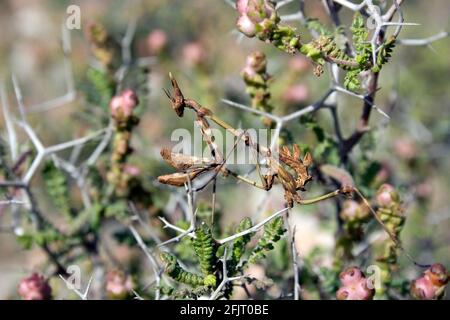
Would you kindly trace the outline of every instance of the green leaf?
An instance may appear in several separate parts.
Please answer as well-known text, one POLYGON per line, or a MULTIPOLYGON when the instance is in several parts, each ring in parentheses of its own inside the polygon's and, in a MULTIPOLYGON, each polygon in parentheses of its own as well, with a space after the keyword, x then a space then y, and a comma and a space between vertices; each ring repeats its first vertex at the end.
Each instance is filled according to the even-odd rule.
POLYGON ((274 243, 278 242, 281 238, 281 236, 287 231, 284 227, 284 221, 282 217, 277 217, 271 221, 266 224, 264 228, 264 232, 262 236, 259 240, 257 245, 254 249, 249 259, 249 263, 253 264, 259 261, 265 257, 267 252, 274 249, 274 243))
MULTIPOLYGON (((166 252, 161 253, 161 258, 165 264, 164 270, 170 277, 179 282, 183 283, 188 284, 194 287, 199 286, 204 286, 205 279, 200 276, 187 271, 180 266, 175 256, 166 252)), ((210 278, 207 282, 209 283, 211 280, 210 278)))
POLYGON ((363 70, 357 69, 349 71, 348 71, 344 79, 344 85, 348 90, 353 91, 360 89, 361 85, 359 78, 358 79, 359 73, 363 70))
MULTIPOLYGON (((243 236, 239 237, 233 241, 231 258, 228 263, 230 270, 234 270, 239 263, 245 251, 245 246, 249 243, 251 239, 254 234, 247 234, 243 236)), ((237 234, 248 229, 252 228, 252 223, 250 217, 243 218, 236 229, 235 234, 237 234)))
POLYGON ((54 165, 53 161, 47 161, 44 166, 43 171, 43 176, 45 183, 47 192, 50 197, 52 202, 55 206, 66 218, 70 219, 72 215, 71 212, 70 199, 67 179, 64 173, 58 168, 54 165))
POLYGON ((108 110, 109 103, 113 95, 114 89, 113 84, 107 73, 93 68, 88 68, 86 75, 87 81, 87 85, 84 86, 84 90, 86 94, 88 102, 94 105, 97 105, 103 108, 105 111, 108 110))
POLYGON ((200 264, 200 268, 204 276, 211 274, 215 272, 217 268, 216 261, 216 256, 217 246, 215 241, 212 236, 211 230, 206 223, 202 223, 202 225, 195 231, 196 238, 192 240, 193 247, 200 264))
POLYGON ((380 46, 377 57, 376 66, 372 67, 373 72, 380 72, 383 66, 388 62, 392 55, 392 53, 396 45, 396 38, 392 36, 388 39, 380 46))

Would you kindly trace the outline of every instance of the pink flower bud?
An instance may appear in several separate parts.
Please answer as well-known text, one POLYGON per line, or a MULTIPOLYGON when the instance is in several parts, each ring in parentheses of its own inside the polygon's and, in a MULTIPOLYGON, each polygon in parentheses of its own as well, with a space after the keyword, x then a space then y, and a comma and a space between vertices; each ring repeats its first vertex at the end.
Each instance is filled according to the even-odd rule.
POLYGON ((439 299, 443 295, 446 286, 449 280, 449 277, 447 271, 443 265, 438 263, 434 264, 422 274, 422 276, 415 280, 411 284, 410 293, 415 299, 424 300, 428 300, 439 299))
POLYGON ((121 117, 128 118, 133 114, 134 108, 138 105, 139 101, 134 91, 130 89, 126 89, 128 90, 123 91, 121 95, 117 96, 114 96, 111 100, 109 105, 110 109, 111 115, 115 118, 121 117))
POLYGON ((248 0, 237 0, 236 3, 236 7, 239 14, 242 15, 246 14, 246 12, 248 4, 248 0))
POLYGON ((236 25, 237 29, 242 32, 242 33, 248 37, 254 37, 256 34, 256 26, 252 21, 247 15, 241 15, 237 20, 236 25))
POLYGON ((125 298, 132 292, 134 285, 132 280, 130 276, 127 276, 122 272, 118 270, 112 270, 107 273, 106 278, 106 291, 109 297, 116 299, 121 299, 125 298))
POLYGON ((383 184, 379 189, 377 192, 376 198, 377 202, 380 207, 390 207, 397 202, 398 202, 398 195, 395 190, 393 186, 389 184, 383 184))
POLYGON ((201 43, 197 42, 194 42, 187 44, 183 47, 182 51, 182 55, 184 63, 189 66, 192 67, 201 66, 199 65, 203 64, 206 57, 206 53, 204 48, 201 43))
POLYGON ((424 277, 420 277, 422 278, 417 279, 412 282, 411 289, 411 294, 415 299, 422 300, 431 300, 435 298, 435 294, 436 292, 435 287, 428 278, 424 277))
POLYGON ((152 55, 157 55, 163 50, 167 43, 167 35, 163 30, 157 29, 151 32, 147 37, 146 41, 148 52, 152 55))
POLYGON ((342 285, 339 289, 336 294, 337 300, 368 300, 372 299, 375 293, 375 290, 368 287, 368 282, 364 275, 359 268, 355 267, 350 267, 343 271, 340 275, 340 280, 342 285))
POLYGON ((348 286, 342 287, 337 291, 336 296, 338 300, 371 300, 374 294, 374 290, 367 287, 367 280, 364 278, 348 286))
POLYGON ((293 103, 291 104, 299 103, 303 102, 308 99, 309 95, 309 91, 308 87, 302 84, 297 84, 299 85, 294 85, 287 88, 283 95, 283 99, 288 103, 293 103))
MULTIPOLYGON (((270 79, 270 76, 266 72, 267 62, 265 54, 259 51, 254 51, 247 56, 246 62, 246 66, 242 69, 241 74, 243 78, 246 83, 251 83, 260 85, 264 83, 270 79)), ((260 99, 264 99, 264 97, 260 97, 260 99)))
POLYGON ((247 5, 245 9, 245 14, 248 15, 251 20, 256 23, 259 23, 266 19, 271 18, 272 16, 275 12, 275 8, 273 4, 267 0, 248 0, 247 5))
POLYGON ((255 51, 248 55, 248 56, 246 60, 246 66, 253 69, 256 73, 261 73, 266 71, 267 64, 267 60, 265 54, 259 51, 255 51))
POLYGON ((346 269, 342 272, 341 272, 339 276, 341 283, 345 286, 353 283, 360 280, 363 276, 363 275, 359 268, 354 266, 346 269))
POLYGON ((114 96, 111 100, 109 105, 111 114, 114 118, 116 116, 119 111, 122 107, 122 97, 120 96, 114 96))
POLYGON ((239 14, 239 17, 236 24, 238 29, 243 33, 249 37, 254 37, 257 31, 256 25, 258 24, 260 28, 266 32, 268 31, 267 28, 272 27, 277 18, 277 14, 274 5, 270 1, 264 0, 240 0, 236 2, 236 7, 239 14))
POLYGON ((21 280, 18 286, 18 293, 22 299, 27 300, 51 300, 51 288, 48 283, 48 282, 43 276, 36 273, 34 273, 28 277, 21 280))
POLYGON ((134 91, 130 89, 128 89, 122 92, 122 101, 125 114, 131 115, 133 111, 133 110, 139 103, 138 97, 134 91))

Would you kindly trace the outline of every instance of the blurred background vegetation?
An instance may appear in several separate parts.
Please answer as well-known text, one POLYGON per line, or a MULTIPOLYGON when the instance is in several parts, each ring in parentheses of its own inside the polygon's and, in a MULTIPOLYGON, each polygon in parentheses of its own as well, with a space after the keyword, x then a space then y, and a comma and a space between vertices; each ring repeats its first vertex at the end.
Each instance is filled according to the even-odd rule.
MULTIPOLYGON (((82 30, 72 30, 72 52, 70 57, 74 70, 78 95, 74 102, 51 111, 34 114, 30 118, 34 127, 47 145, 82 136, 90 128, 79 114, 80 110, 88 108, 84 83, 87 69, 92 62, 85 29, 90 21, 102 21, 118 40, 125 32, 129 22, 137 18, 137 29, 132 48, 135 56, 156 56, 145 81, 148 89, 147 105, 142 109, 142 119, 133 142, 135 149, 134 159, 150 182, 168 169, 160 160, 159 149, 170 144, 170 133, 177 128, 192 129, 191 119, 176 119, 162 90, 169 86, 168 71, 172 72, 182 86, 185 96, 194 98, 233 124, 256 128, 262 126, 259 118, 224 105, 222 97, 249 104, 240 72, 248 54, 255 49, 263 51, 269 58, 269 73, 273 76, 272 91, 275 114, 286 114, 319 99, 328 87, 328 74, 318 79, 310 71, 298 67, 299 61, 256 40, 240 40, 234 28, 236 12, 222 0, 62 1, 6 0, 0 2, 0 74, 8 84, 10 106, 16 106, 10 79, 11 72, 16 75, 23 90, 25 105, 34 105, 62 95, 66 90, 63 78, 63 54, 61 48, 61 26, 67 17, 66 8, 72 3, 81 7, 82 30), (154 47, 155 29, 165 33, 167 43, 161 50, 154 47), (295 87, 299 95, 294 95, 288 89, 295 87)), ((362 142, 371 145, 371 156, 380 163, 393 184, 400 188, 405 204, 407 220, 402 239, 407 249, 420 261, 435 261, 450 266, 450 206, 449 202, 450 186, 450 46, 448 37, 427 47, 400 47, 395 50, 392 62, 383 69, 376 104, 391 116, 390 122, 374 112, 371 122, 372 133, 362 142)), ((297 241, 300 257, 319 246, 323 252, 321 264, 328 265, 334 245, 335 210, 331 202, 295 211, 297 241)), ((38 267, 44 258, 40 251, 24 251, 10 234, 0 232, 0 298, 9 297, 15 290, 18 279, 38 267)), ((405 27, 400 38, 424 38, 450 28, 450 2, 446 0, 421 1, 407 0, 403 6, 406 22, 420 22, 420 26, 405 27)), ((257 212, 265 193, 224 180, 220 182, 218 203, 223 215, 230 224, 257 212)), ((340 96, 339 111, 345 136, 349 135, 357 123, 361 107, 360 100, 340 96)), ((298 121, 288 125, 294 142, 315 146, 316 140, 298 121)), ((305 0, 307 14, 330 24, 318 0, 305 0)), ((282 204, 282 190, 276 187, 271 193, 266 211, 271 212, 282 204)), ((316 115, 321 124, 331 132, 331 119, 328 112, 320 112, 316 115)), ((163 205, 167 198, 167 189, 159 188, 156 198, 163 205)), ((46 197, 36 177, 34 184, 36 194, 46 197)), ((295 3, 282 9, 284 13, 295 12, 295 3)), ((344 23, 349 23, 352 17, 348 14, 343 16, 344 23)), ((51 205, 42 206, 51 211, 51 205)), ((410 278, 415 274, 411 268, 410 278)))

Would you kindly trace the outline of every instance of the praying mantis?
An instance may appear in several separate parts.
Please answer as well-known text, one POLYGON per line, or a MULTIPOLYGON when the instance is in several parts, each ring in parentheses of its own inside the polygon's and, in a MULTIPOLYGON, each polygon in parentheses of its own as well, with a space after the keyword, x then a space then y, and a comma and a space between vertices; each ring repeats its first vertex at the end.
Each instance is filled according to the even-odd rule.
POLYGON ((215 172, 215 176, 220 173, 225 176, 232 176, 239 180, 256 187, 267 191, 271 189, 276 178, 280 181, 285 191, 285 198, 289 207, 293 207, 294 202, 301 204, 308 204, 323 200, 321 196, 317 199, 303 200, 297 192, 305 190, 305 186, 312 178, 308 172, 308 168, 312 163, 312 156, 308 152, 300 160, 300 148, 294 144, 292 152, 285 146, 280 150, 278 160, 269 148, 253 142, 249 135, 246 131, 236 129, 216 116, 211 110, 198 104, 195 100, 185 98, 175 78, 169 74, 173 89, 173 94, 166 90, 166 94, 170 100, 173 109, 179 117, 183 116, 185 109, 192 109, 196 114, 195 124, 200 128, 201 133, 211 152, 212 158, 201 158, 172 152, 166 148, 161 149, 161 155, 166 162, 179 171, 175 173, 158 177, 161 183, 177 186, 182 186, 190 180, 191 181, 208 172, 215 172), (253 181, 242 175, 236 173, 226 167, 226 158, 221 153, 213 135, 209 121, 211 121, 232 134, 237 138, 236 145, 240 140, 255 153, 258 158, 256 164, 260 182, 253 181), (260 160, 263 160, 267 169, 265 175, 261 171, 260 160))
POLYGON ((206 173, 213 172, 213 176, 203 186, 193 191, 201 190, 213 180, 215 185, 215 179, 219 173, 226 177, 231 176, 250 185, 267 191, 271 189, 277 179, 284 189, 284 196, 287 206, 291 209, 295 204, 306 205, 317 203, 341 195, 352 197, 354 193, 358 196, 369 209, 376 220, 383 228, 397 248, 401 249, 414 264, 420 265, 413 260, 409 254, 405 252, 398 238, 385 225, 362 193, 354 186, 353 179, 345 170, 324 165, 321 171, 340 183, 340 188, 320 196, 308 199, 302 198, 298 191, 305 191, 305 185, 313 179, 308 170, 313 161, 311 155, 307 152, 301 159, 301 152, 299 146, 295 144, 292 147, 292 151, 286 146, 281 147, 278 158, 273 155, 271 149, 254 142, 245 130, 236 129, 218 117, 209 109, 201 105, 194 100, 185 98, 175 78, 169 73, 173 93, 164 90, 171 103, 171 107, 179 117, 183 117, 185 110, 192 110, 196 115, 195 123, 199 128, 204 139, 208 146, 212 156, 211 158, 202 158, 174 152, 166 148, 161 149, 161 155, 164 160, 179 171, 175 173, 159 176, 158 181, 164 184, 180 187, 190 183, 206 173), (221 154, 211 130, 210 121, 229 132, 237 139, 234 146, 241 141, 257 155, 256 168, 261 182, 254 181, 227 168, 226 164, 227 158, 221 154), (264 175, 261 171, 261 162, 267 167, 264 175))
MULTIPOLYGON (((253 142, 248 134, 244 131, 236 129, 216 116, 210 109, 202 106, 194 100, 185 98, 175 78, 169 74, 174 94, 165 89, 166 96, 170 99, 172 108, 179 117, 183 117, 185 109, 191 109, 197 114, 195 122, 200 129, 201 133, 211 152, 212 158, 202 158, 173 152, 165 147, 161 151, 162 158, 179 172, 158 177, 159 182, 175 186, 183 186, 188 180, 192 181, 203 174, 208 172, 215 171, 226 176, 230 176, 256 187, 267 191, 271 189, 277 177, 285 189, 285 198, 290 208, 295 202, 301 204, 311 204, 336 195, 336 191, 320 197, 308 200, 302 199, 298 193, 299 190, 304 190, 305 186, 312 178, 308 172, 308 168, 312 163, 312 156, 307 152, 301 160, 299 145, 293 145, 293 153, 284 145, 279 153, 279 159, 275 158, 269 148, 253 142), (211 121, 232 134, 239 140, 243 141, 245 145, 255 151, 257 156, 264 160, 268 169, 265 175, 261 174, 260 161, 256 163, 258 173, 260 177, 260 183, 253 181, 226 168, 226 160, 221 153, 212 133, 209 121, 211 121), (293 170, 296 177, 288 171, 287 167, 293 170)), ((349 189, 343 188, 343 193, 347 193, 349 189)))

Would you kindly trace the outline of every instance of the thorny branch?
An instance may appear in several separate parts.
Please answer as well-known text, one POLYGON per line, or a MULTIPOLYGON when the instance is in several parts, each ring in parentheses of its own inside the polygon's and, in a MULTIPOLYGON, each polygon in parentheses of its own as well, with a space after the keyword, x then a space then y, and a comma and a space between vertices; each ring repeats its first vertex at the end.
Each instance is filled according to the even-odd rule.
POLYGON ((221 282, 212 294, 209 299, 214 300, 218 298, 225 286, 226 285, 230 282, 245 278, 245 276, 241 276, 231 277, 228 276, 227 263, 227 247, 225 247, 222 262, 222 280, 221 282))

